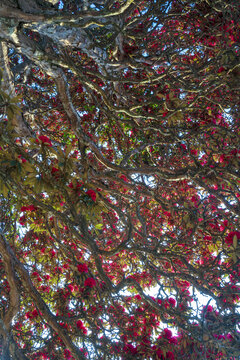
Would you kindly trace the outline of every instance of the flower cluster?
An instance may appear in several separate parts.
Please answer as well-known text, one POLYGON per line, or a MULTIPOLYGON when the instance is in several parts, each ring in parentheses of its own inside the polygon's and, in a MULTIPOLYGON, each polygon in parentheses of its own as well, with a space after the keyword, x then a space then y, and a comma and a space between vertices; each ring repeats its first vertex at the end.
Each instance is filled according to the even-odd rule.
POLYGON ((79 329, 84 333, 82 334, 87 334, 87 330, 85 326, 84 326, 82 321, 80 320, 79 319, 76 323, 78 329, 79 329))
POLYGON ((94 190, 91 189, 86 192, 86 193, 92 200, 93 201, 95 202, 96 200, 96 194, 94 190))
POLYGON ((87 273, 88 272, 88 268, 86 264, 80 263, 82 264, 78 264, 77 267, 78 271, 81 273, 87 273))
POLYGON ((96 280, 94 278, 90 277, 91 278, 87 278, 84 283, 84 286, 87 287, 92 288, 96 286, 96 280))
POLYGON ((21 207, 21 212, 30 211, 32 212, 37 210, 38 208, 36 206, 32 205, 27 205, 29 206, 25 206, 21 207))
POLYGON ((45 135, 40 135, 36 141, 38 144, 40 139, 40 141, 43 145, 52 146, 52 143, 50 139, 45 135))

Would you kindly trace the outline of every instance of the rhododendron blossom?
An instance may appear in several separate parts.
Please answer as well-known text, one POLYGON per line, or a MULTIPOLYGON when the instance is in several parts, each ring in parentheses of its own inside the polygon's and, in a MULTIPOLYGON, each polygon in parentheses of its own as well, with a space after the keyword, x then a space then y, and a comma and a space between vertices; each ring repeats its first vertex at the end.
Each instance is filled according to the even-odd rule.
POLYGON ((79 264, 78 263, 77 268, 80 273, 87 273, 88 272, 88 268, 86 264, 79 264))
POLYGON ((38 140, 40 140, 42 144, 50 146, 52 146, 51 140, 45 135, 40 135, 39 137, 38 135, 38 140))
POLYGON ((36 206, 32 205, 27 205, 29 206, 22 206, 21 209, 22 212, 29 211, 36 211, 38 208, 36 206))
POLYGON ((94 278, 87 278, 84 282, 84 286, 87 287, 92 288, 96 286, 96 282, 94 278))
POLYGON ((86 193, 95 203, 96 199, 96 192, 93 190, 91 189, 87 191, 86 193))

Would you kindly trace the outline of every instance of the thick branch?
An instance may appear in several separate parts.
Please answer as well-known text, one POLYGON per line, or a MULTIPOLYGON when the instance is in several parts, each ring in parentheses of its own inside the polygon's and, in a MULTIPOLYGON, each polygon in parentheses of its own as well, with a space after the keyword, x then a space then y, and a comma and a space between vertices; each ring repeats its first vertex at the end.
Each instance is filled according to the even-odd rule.
POLYGON ((0 237, 0 245, 2 246, 1 251, 8 247, 8 258, 17 270, 21 278, 21 280, 26 290, 33 299, 39 310, 43 313, 44 317, 48 322, 48 323, 59 335, 63 341, 67 348, 69 348, 74 356, 78 359, 84 359, 83 353, 78 349, 76 345, 73 344, 70 338, 64 330, 60 327, 55 318, 55 317, 49 309, 39 293, 34 286, 27 271, 24 267, 22 263, 18 260, 14 252, 7 243, 7 241, 2 234, 0 237))
MULTIPOLYGON (((14 86, 12 73, 10 69, 10 66, 8 56, 8 48, 5 42, 0 42, 0 67, 2 68, 3 72, 3 83, 2 88, 4 92, 8 95, 10 99, 15 96, 15 88, 14 86)), ((14 114, 11 120, 11 124, 14 128, 17 133, 21 136, 27 137, 31 135, 31 133, 24 120, 23 115, 20 111, 19 113, 14 114)))

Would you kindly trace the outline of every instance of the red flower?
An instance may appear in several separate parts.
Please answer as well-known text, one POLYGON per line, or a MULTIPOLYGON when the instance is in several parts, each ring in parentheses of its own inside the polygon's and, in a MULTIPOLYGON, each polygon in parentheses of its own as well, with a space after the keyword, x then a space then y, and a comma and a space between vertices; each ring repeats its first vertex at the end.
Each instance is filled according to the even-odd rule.
POLYGON ((207 312, 213 312, 213 307, 210 305, 208 305, 207 310, 207 312))
POLYGON ((222 65, 218 70, 218 73, 221 73, 225 71, 225 69, 222 65))
POLYGON ((37 138, 42 142, 42 144, 50 146, 52 146, 51 140, 46 136, 45 135, 41 135, 37 138))
POLYGON ((83 184, 83 182, 76 182, 78 183, 73 182, 75 183, 71 182, 68 184, 68 188, 69 187, 72 189, 76 189, 81 188, 81 187, 83 184))
POLYGON ((85 326, 84 326, 82 321, 80 320, 78 320, 76 324, 78 329, 82 330, 83 334, 87 334, 87 330, 85 326))
POLYGON ((172 337, 172 331, 166 328, 162 331, 164 332, 163 335, 164 338, 169 339, 172 337))
POLYGON ((71 352, 67 349, 64 350, 64 355, 65 359, 69 360, 72 359, 71 352))
POLYGON ((170 304, 174 307, 176 304, 176 300, 175 299, 170 297, 168 300, 170 304))
POLYGON ((135 354, 137 354, 137 348, 135 347, 131 344, 126 344, 123 348, 123 349, 126 353, 130 353, 134 355, 135 354))
POLYGON ((68 287, 71 292, 75 291, 74 290, 74 286, 70 284, 69 283, 68 287))
POLYGON ((83 326, 83 322, 80 320, 78 320, 76 324, 77 326, 77 328, 81 329, 83 326))
POLYGON ((175 357, 174 356, 173 352, 169 351, 168 351, 166 355, 167 356, 166 359, 170 360, 174 360, 175 357))
POLYGON ((125 175, 121 175, 120 178, 126 182, 128 181, 127 177, 125 175))
POLYGON ((86 193, 90 198, 91 196, 91 198, 95 203, 96 199, 96 194, 94 190, 91 189, 87 191, 86 193))
POLYGON ((45 285, 43 285, 40 287, 43 292, 45 292, 49 293, 50 289, 50 287, 45 285))
POLYGON ((173 344, 177 344, 178 340, 177 341, 177 337, 171 337, 173 338, 169 339, 169 343, 173 344))
POLYGON ((85 288, 86 287, 88 287, 92 288, 96 286, 96 282, 94 278, 87 278, 84 283, 85 288))
POLYGON ((76 90, 77 93, 82 93, 83 92, 83 88, 79 83, 78 86, 76 90))
POLYGON ((37 310, 35 308, 32 313, 33 318, 34 317, 38 317, 38 315, 39 315, 37 310))
POLYGON ((33 205, 28 205, 30 206, 24 206, 21 208, 21 212, 28 211, 36 211, 38 208, 33 205))
POLYGON ((52 175, 58 176, 58 174, 57 174, 59 171, 60 170, 54 167, 52 167, 51 172, 52 175))
POLYGON ((56 254, 55 250, 52 249, 50 252, 52 257, 54 257, 56 254))
POLYGON ((181 143, 180 146, 181 146, 183 150, 187 150, 187 148, 185 144, 181 143))
POLYGON ((240 231, 233 231, 229 233, 225 239, 225 241, 228 245, 229 246, 233 244, 233 239, 235 235, 237 238, 237 240, 240 240, 240 231))
POLYGON ((26 222, 25 214, 23 217, 22 215, 19 219, 20 226, 21 224, 22 226, 25 225, 25 220, 26 222))
POLYGON ((18 155, 18 158, 23 162, 21 163, 26 163, 27 161, 24 157, 23 159, 21 155, 18 155))
POLYGON ((157 357, 157 359, 162 359, 162 355, 163 353, 161 349, 157 349, 156 353, 157 357))
POLYGON ((88 268, 86 264, 78 264, 77 267, 79 272, 82 273, 87 273, 88 272, 88 268))

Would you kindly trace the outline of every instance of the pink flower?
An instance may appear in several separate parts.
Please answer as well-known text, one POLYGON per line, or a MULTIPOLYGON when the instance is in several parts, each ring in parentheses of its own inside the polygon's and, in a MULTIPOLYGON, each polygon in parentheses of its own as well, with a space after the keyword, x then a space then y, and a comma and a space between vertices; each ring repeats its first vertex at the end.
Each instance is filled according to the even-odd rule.
POLYGON ((88 268, 86 264, 78 264, 77 267, 79 272, 82 273, 87 273, 88 272, 88 268))
POLYGON ((92 288, 96 286, 96 282, 94 278, 87 278, 84 283, 85 288, 86 287, 88 287, 92 288))
POLYGON ((232 335, 228 333, 226 336, 228 340, 232 341, 233 340, 233 336, 232 335))
POLYGON ((96 194, 94 190, 91 189, 87 191, 86 193, 90 198, 91 196, 91 198, 95 203, 96 199, 96 194))

